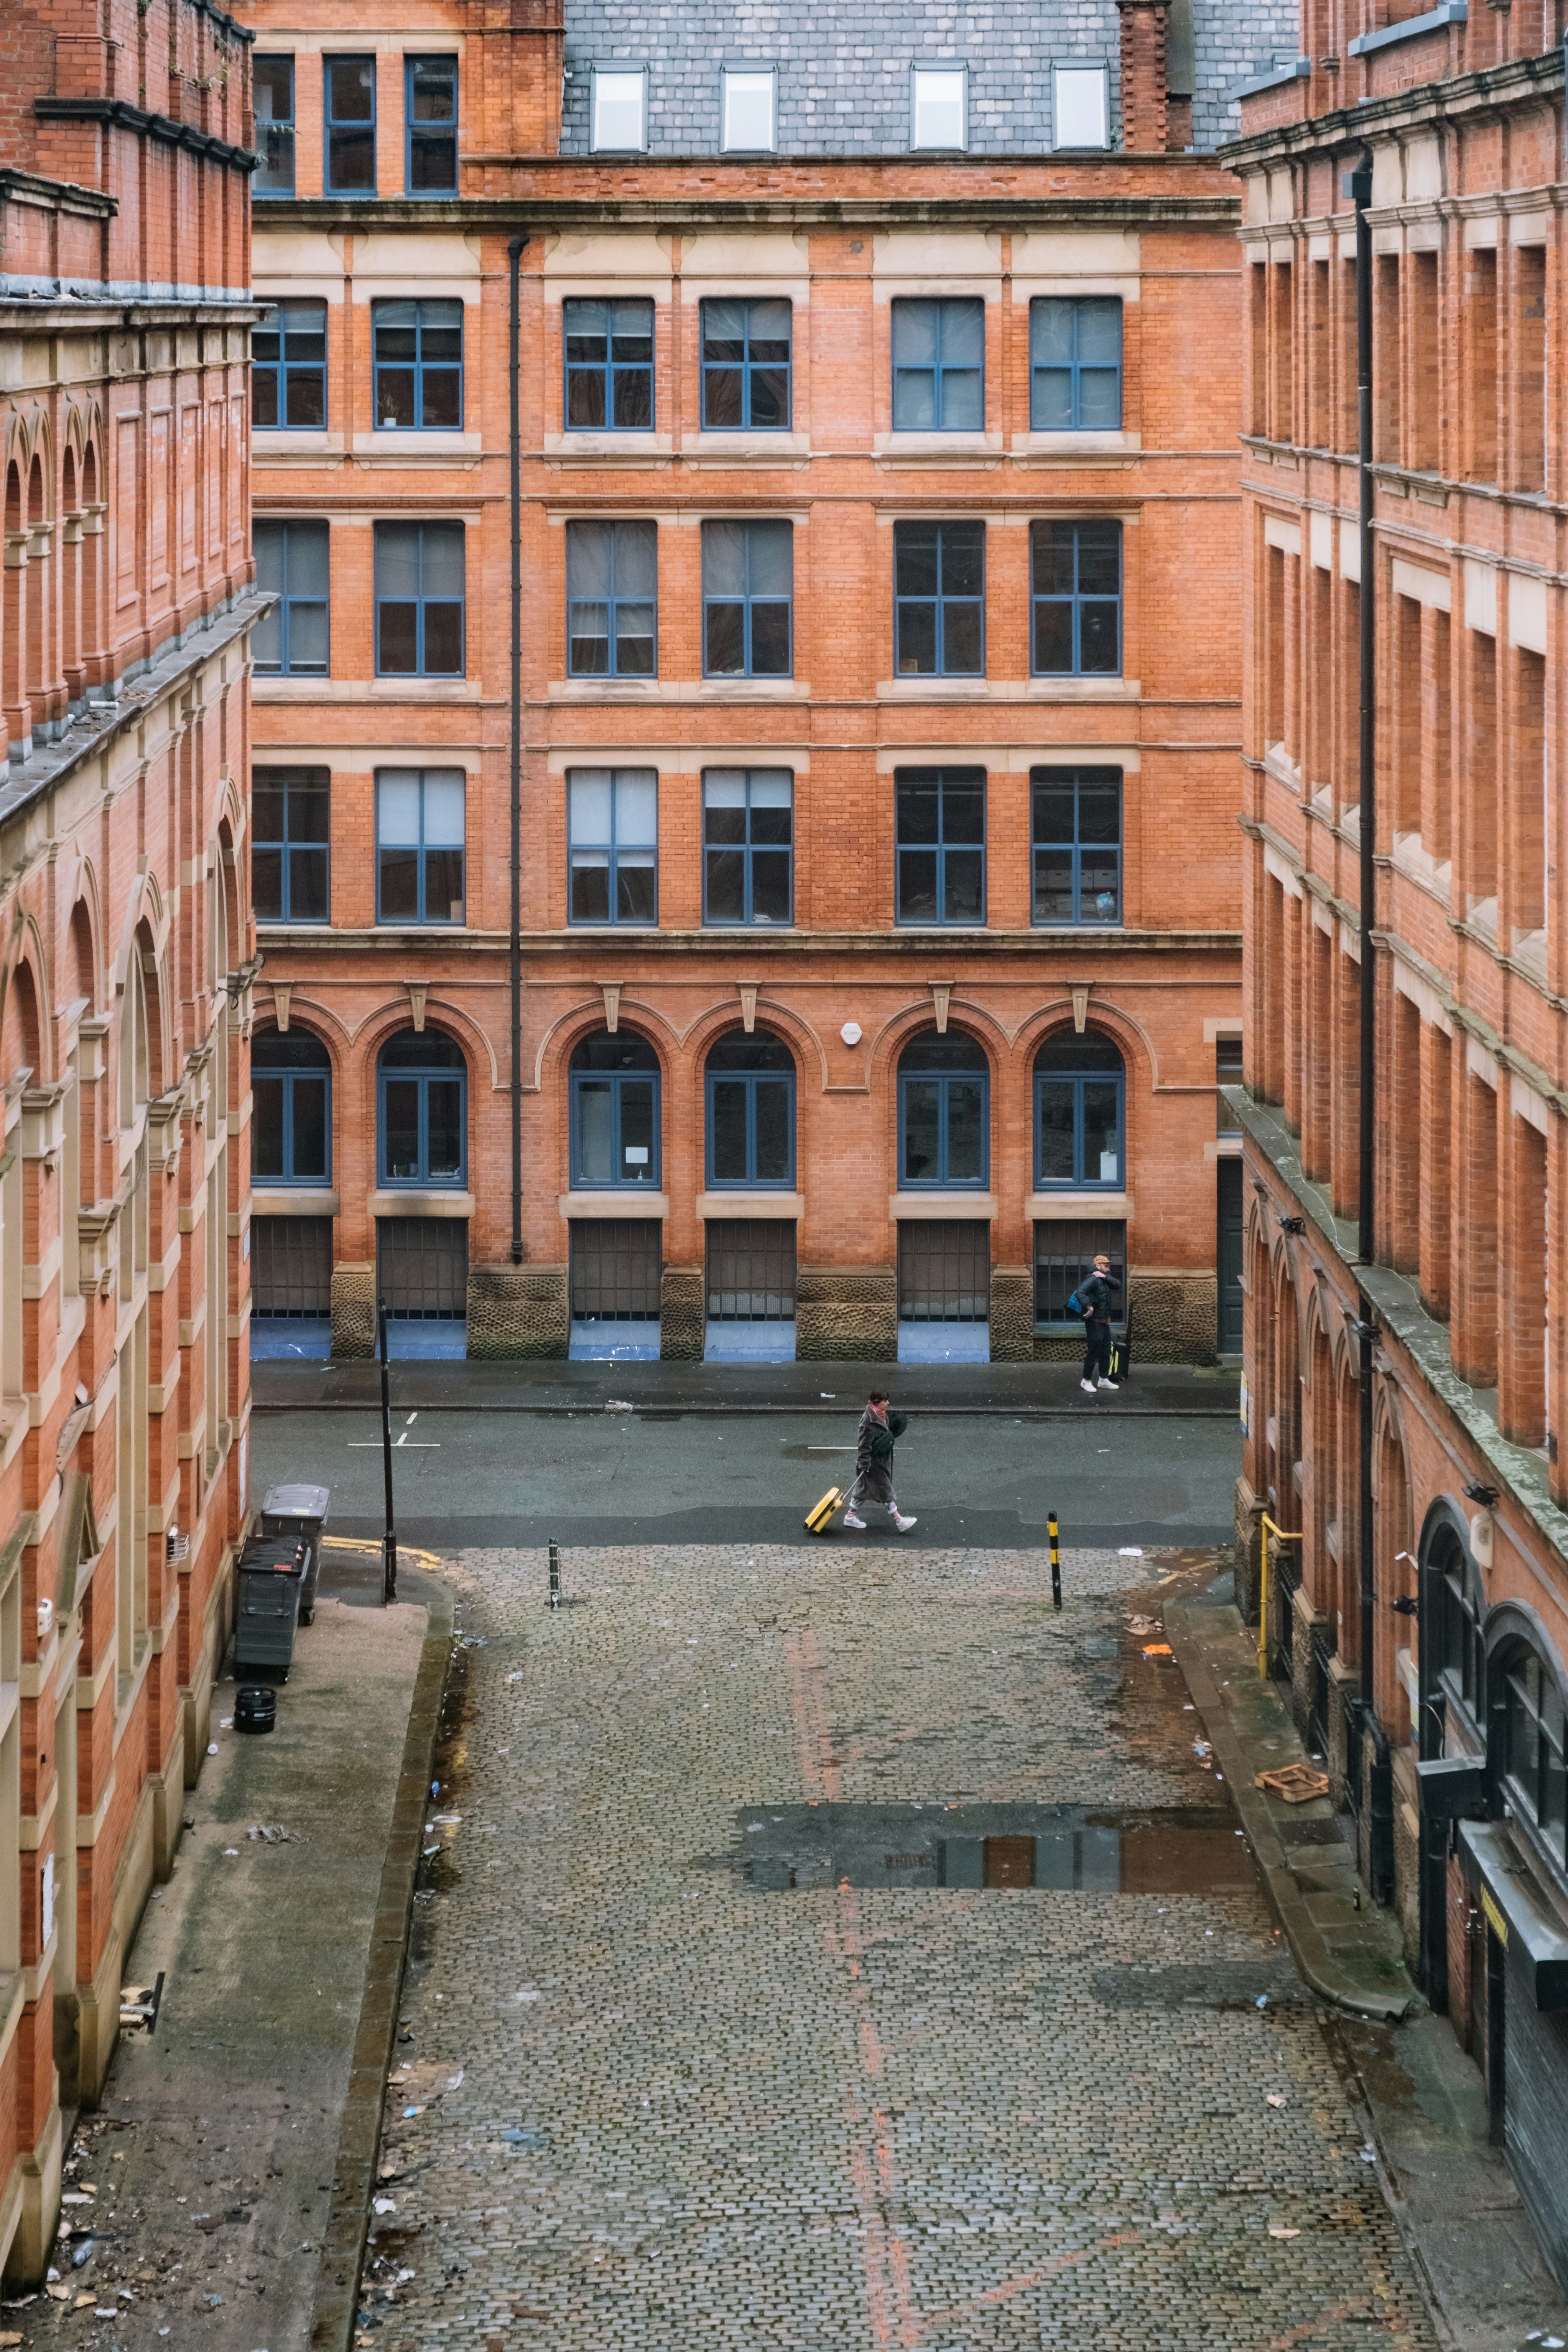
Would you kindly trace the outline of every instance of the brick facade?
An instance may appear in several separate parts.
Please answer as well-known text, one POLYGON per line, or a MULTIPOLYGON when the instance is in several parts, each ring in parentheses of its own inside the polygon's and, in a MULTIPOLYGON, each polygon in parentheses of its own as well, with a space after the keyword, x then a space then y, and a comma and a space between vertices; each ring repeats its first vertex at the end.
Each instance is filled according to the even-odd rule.
MULTIPOLYGON (((745 161, 713 153, 717 118, 683 121, 676 152, 608 163, 580 154, 570 98, 558 153, 543 99, 512 89, 454 15, 448 34, 375 29, 378 196, 348 203, 323 194, 322 60, 352 37, 347 11, 321 16, 305 44, 258 9, 258 54, 293 57, 295 194, 257 203, 258 295, 325 307, 326 423, 256 434, 258 527, 328 519, 331 672, 257 678, 257 771, 309 771, 331 788, 330 922, 262 922, 267 979, 287 1033, 326 1047, 333 1097, 331 1177, 258 1190, 258 1213, 331 1234, 333 1348, 369 1349, 373 1267, 400 1214, 443 1255, 442 1213, 467 1228, 470 1353, 563 1352, 572 1247, 603 1255, 616 1220, 656 1221, 664 1353, 702 1352, 710 1225, 741 1220, 760 1253, 793 1240, 798 1352, 885 1357, 900 1344, 898 1261, 931 1253, 932 1221, 990 1229, 978 1276, 953 1277, 997 1355, 1059 1353, 1074 1327, 1036 1313, 1037 1234, 1093 1219, 1123 1223, 1144 1353, 1214 1355, 1216 1161, 1215 1040, 1239 1029, 1238 904, 1229 827, 1237 726, 1235 383, 1238 291, 1230 183, 1202 155, 1164 152, 1050 156, 1038 105, 1002 163, 895 153, 791 152, 793 89, 813 89, 780 47, 781 153, 745 161), (461 521, 467 602, 464 675, 446 680, 377 676, 374 600, 377 533, 403 518, 461 521), (1057 518, 1118 524, 1125 562, 1121 660, 1103 675, 1034 675, 1030 652, 1031 527, 1057 518), (467 853, 465 923, 444 930, 377 921, 376 778, 431 767, 462 772, 467 853), (894 538, 921 519, 984 526, 985 658, 982 675, 901 673, 894 645, 894 538), (1120 777, 1123 841, 1120 921, 1042 925, 1031 893, 1031 782, 1087 767, 1120 777), (984 784, 984 919, 961 926, 899 920, 895 832, 900 772, 961 767, 984 784), (793 904, 784 920, 721 929, 704 915, 704 793, 716 770, 784 775, 793 793, 793 904), (650 524, 657 562, 657 673, 574 676, 568 656, 567 547, 577 525, 650 524), (705 675, 704 525, 784 523, 793 557, 792 658, 785 675, 705 675), (568 897, 570 779, 606 769, 657 776, 657 923, 574 921, 568 897), (510 1185, 508 242, 521 250, 522 1263, 512 1267, 510 1185), (704 1066, 717 1042, 752 1028, 782 1040, 795 1074, 795 1172, 738 1194, 712 1179, 705 1157, 704 1066), (900 1186, 899 1060, 911 1037, 968 1038, 989 1087, 988 1169, 968 1190, 900 1186), (1099 1034, 1126 1068, 1125 1165, 1079 1188, 1037 1182, 1032 1070, 1043 1040, 1099 1034), (400 1189, 378 1155, 377 1054, 406 1031, 457 1040, 467 1087, 467 1182, 400 1189), (644 1188, 574 1182, 568 1126, 573 1049, 606 1028, 649 1044, 659 1068, 661 1125, 644 1188), (1067 297, 1121 302, 1122 409, 1110 430, 1031 428, 1030 304, 1067 297), (894 309, 935 296, 972 304, 983 322, 984 404, 968 430, 910 431, 892 413, 894 309), (461 300, 464 406, 445 433, 377 428, 371 384, 380 303, 461 300), (714 430, 702 424, 702 305, 763 299, 787 306, 791 378, 784 430, 714 430), (566 304, 642 303, 652 334, 652 425, 641 431, 566 429, 566 304), (404 58, 457 56, 464 166, 452 201, 414 201, 404 188, 404 58), (545 124, 503 145, 495 124, 545 124)), ((565 58, 595 55, 594 16, 567 12, 565 58)))
POLYGON ((150 1889, 169 1874, 207 1737, 210 1692, 227 1635, 233 1547, 245 1519, 248 1394, 247 1071, 253 936, 248 915, 247 635, 251 618, 247 465, 249 37, 216 11, 173 0, 72 13, 24 0, 0 29, 0 475, 5 499, 0 706, 10 758, 0 776, 0 2245, 8 2279, 37 2282, 54 2235, 60 2185, 61 2110, 96 2100, 117 2037, 122 1961, 150 1889))
MULTIPOLYGON (((1394 1894, 1428 1991, 1468 2042, 1473 1954, 1492 1883, 1424 1763, 1476 1761, 1459 1811, 1507 1832, 1548 1914, 1568 1921, 1561 1765, 1568 1623, 1563 1193, 1565 1080, 1562 673, 1564 416, 1555 352, 1563 322, 1563 235, 1553 193, 1563 130, 1563 48, 1541 51, 1541 14, 1479 9, 1383 26, 1354 8, 1330 26, 1303 17, 1310 79, 1285 77, 1244 104, 1245 137, 1230 156, 1243 178, 1247 273, 1244 936, 1246 940, 1248 1434, 1240 1516, 1254 1559, 1259 1513, 1304 1534, 1296 1628, 1299 1710, 1321 1734, 1370 1859, 1372 1778, 1386 1754, 1392 1779, 1394 1894), (1364 141, 1372 157, 1374 576, 1363 582, 1358 551, 1353 221, 1340 177, 1364 141), (1357 724, 1360 598, 1371 593, 1376 635, 1377 931, 1372 950, 1360 933, 1357 724), (1361 957, 1375 951, 1375 1266, 1356 1260, 1361 957), (1357 1289, 1374 1311, 1373 1656, 1362 1655, 1357 1289), (1542 1693, 1537 1786, 1521 1690, 1542 1693), (1300 1671, 1307 1625, 1319 1626, 1319 1666, 1300 1671)), ((1561 2263, 1563 2215, 1545 2232, 1561 2263)))

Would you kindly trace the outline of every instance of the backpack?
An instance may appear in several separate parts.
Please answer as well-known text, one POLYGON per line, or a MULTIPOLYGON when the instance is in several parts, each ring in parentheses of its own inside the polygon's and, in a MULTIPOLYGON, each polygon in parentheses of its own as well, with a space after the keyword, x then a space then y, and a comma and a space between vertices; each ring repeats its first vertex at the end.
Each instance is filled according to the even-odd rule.
POLYGON ((1067 1312, 1082 1318, 1088 1311, 1075 1288, 1067 1301, 1067 1312))

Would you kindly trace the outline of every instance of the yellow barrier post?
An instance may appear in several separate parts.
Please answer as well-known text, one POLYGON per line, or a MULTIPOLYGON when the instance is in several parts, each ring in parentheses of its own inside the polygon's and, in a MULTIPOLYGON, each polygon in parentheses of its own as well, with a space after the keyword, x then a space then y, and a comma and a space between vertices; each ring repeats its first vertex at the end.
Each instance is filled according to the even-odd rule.
POLYGON ((1258 1677, 1267 1679, 1268 1673, 1268 1542, 1270 1531, 1280 1541, 1300 1541, 1300 1531, 1288 1531, 1279 1528, 1266 1513, 1259 1517, 1262 1533, 1258 1659, 1258 1677))

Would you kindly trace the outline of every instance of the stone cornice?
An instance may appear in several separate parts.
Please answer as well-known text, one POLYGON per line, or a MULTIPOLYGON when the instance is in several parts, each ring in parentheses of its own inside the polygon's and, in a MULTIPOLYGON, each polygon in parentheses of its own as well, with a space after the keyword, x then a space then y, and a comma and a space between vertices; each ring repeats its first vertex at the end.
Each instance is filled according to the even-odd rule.
POLYGON ((1371 98, 1355 104, 1245 136, 1215 152, 1223 167, 1243 172, 1338 145, 1351 145, 1378 135, 1392 136, 1451 120, 1510 111, 1564 88, 1564 52, 1559 45, 1540 55, 1519 58, 1473 73, 1371 98))
POLYGON ((64 183, 16 167, 0 168, 0 201, 10 196, 63 213, 103 218, 111 217, 119 212, 118 200, 108 194, 73 183, 64 183))
MULTIPOLYGON (((623 195, 593 193, 433 200, 378 198, 354 203, 326 197, 267 198, 256 202, 252 233, 263 238, 269 225, 353 233, 404 227, 526 232, 531 229, 628 226, 654 228, 705 224, 821 226, 979 226, 994 227, 1088 224, 1152 228, 1196 226, 1229 229, 1240 223, 1240 198, 1221 194, 1100 195, 1087 193, 1032 195, 1000 190, 989 196, 890 195, 872 193, 762 196, 739 190, 732 197, 712 188, 623 195)), ((543 177, 558 167, 584 173, 590 158, 507 158, 505 163, 543 177)), ((846 179, 876 159, 832 159, 836 176, 846 179)), ((657 173, 660 163, 648 158, 638 170, 657 173)), ((689 169, 689 158, 671 159, 671 168, 689 169)), ((1027 159, 1037 169, 1045 158, 1027 159)))
MULTIPOLYGON (((256 151, 236 145, 166 115, 143 110, 124 100, 99 96, 68 97, 47 95, 33 100, 34 112, 40 120, 88 121, 116 125, 168 144, 179 146, 249 174, 262 160, 256 151)), ((249 42, 256 37, 234 26, 236 36, 249 42)))

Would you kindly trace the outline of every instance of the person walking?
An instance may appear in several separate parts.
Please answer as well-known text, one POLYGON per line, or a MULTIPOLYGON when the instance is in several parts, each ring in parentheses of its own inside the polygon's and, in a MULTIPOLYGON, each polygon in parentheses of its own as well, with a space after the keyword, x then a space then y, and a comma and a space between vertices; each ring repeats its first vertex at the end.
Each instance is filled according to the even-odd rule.
POLYGON ((908 1415, 890 1409, 886 1391, 873 1391, 862 1413, 858 1434, 856 1476, 847 1500, 843 1523, 847 1528, 865 1529, 867 1523, 858 1513, 858 1505, 870 1503, 888 1509, 896 1531, 905 1533, 916 1525, 916 1517, 900 1515, 892 1483, 892 1468, 895 1443, 908 1426, 908 1415))
POLYGON ((1085 1324, 1086 1349, 1080 1389, 1093 1396, 1100 1391, 1114 1391, 1117 1385, 1109 1377, 1112 1289, 1120 1286, 1107 1255, 1100 1254, 1095 1256, 1091 1276, 1078 1286, 1076 1294, 1085 1324))

